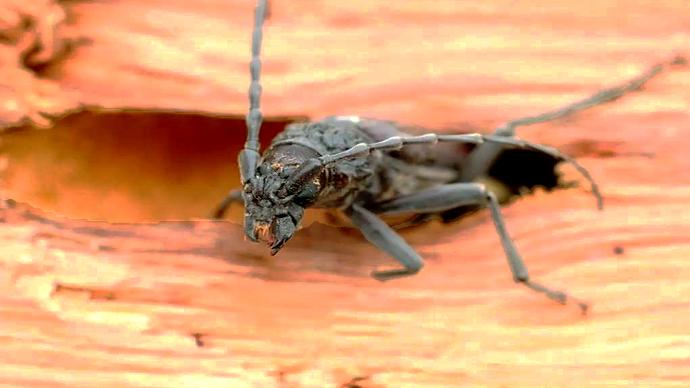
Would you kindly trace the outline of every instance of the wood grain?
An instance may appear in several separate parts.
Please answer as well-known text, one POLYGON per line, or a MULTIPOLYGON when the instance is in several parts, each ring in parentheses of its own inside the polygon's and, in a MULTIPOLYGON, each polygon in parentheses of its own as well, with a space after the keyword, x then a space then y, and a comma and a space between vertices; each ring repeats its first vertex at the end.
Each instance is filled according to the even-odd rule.
MULTIPOLYGON (((58 207, 41 210, 10 200, 0 212, 0 382, 12 386, 340 386, 360 376, 363 387, 434 386, 687 386, 690 382, 690 156, 690 70, 681 66, 654 79, 643 91, 573 118, 520 130, 521 137, 559 147, 579 159, 601 183, 606 209, 598 213, 589 194, 580 188, 530 195, 504 208, 507 224, 535 279, 565 289, 593 305, 586 318, 575 308, 560 306, 513 283, 487 212, 482 212, 450 225, 431 224, 403 234, 428 260, 423 272, 412 278, 381 284, 367 277, 372 268, 393 264, 354 232, 315 224, 302 231, 277 257, 270 257, 264 247, 244 242, 237 223, 200 220, 118 224, 76 220, 77 213, 58 207)), ((364 2, 302 1, 273 1, 265 39, 264 110, 269 117, 285 117, 354 114, 393 119, 444 130, 475 128, 487 131, 506 120, 555 107, 630 78, 654 64, 688 52, 690 31, 686 1, 513 2, 492 0, 478 5, 448 1, 364 2)), ((37 68, 18 60, 1 63, 4 76, 18 69, 37 83, 48 82, 56 92, 47 101, 67 102, 60 112, 79 107, 187 112, 220 117, 243 114, 246 108, 248 42, 252 1, 125 1, 61 3, 68 15, 58 30, 79 45, 37 68)), ((19 125, 45 105, 27 104, 26 114, 1 116, 16 137, 33 132, 19 125)), ((35 92, 37 86, 13 87, 13 99, 35 92)), ((142 172, 122 160, 122 166, 134 176, 142 172)), ((119 204, 84 202, 84 206, 113 207, 119 204)), ((568 167, 563 169, 568 179, 579 179, 568 167)), ((170 207, 193 201, 175 198, 170 207)), ((234 183, 219 183, 220 194, 234 183)), ((238 125, 236 145, 244 141, 238 125)))

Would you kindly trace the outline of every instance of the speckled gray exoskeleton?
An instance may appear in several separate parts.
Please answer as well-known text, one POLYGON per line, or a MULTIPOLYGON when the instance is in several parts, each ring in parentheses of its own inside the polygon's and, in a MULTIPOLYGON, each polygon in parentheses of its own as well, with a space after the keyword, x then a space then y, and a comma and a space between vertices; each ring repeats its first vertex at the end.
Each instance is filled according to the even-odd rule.
MULTIPOLYGON (((250 241, 267 243, 275 255, 297 231, 305 208, 313 207, 334 209, 343 213, 362 233, 367 240, 400 262, 403 268, 372 272, 374 279, 385 280, 416 274, 423 267, 423 259, 381 217, 392 215, 424 216, 426 220, 466 205, 489 207, 514 280, 561 303, 565 303, 570 296, 531 281, 525 265, 508 233, 495 195, 476 180, 485 175, 500 152, 506 148, 522 148, 536 150, 572 164, 590 183, 600 209, 603 201, 597 186, 586 170, 572 159, 551 147, 535 144, 516 138, 515 131, 517 127, 559 119, 585 109, 617 99, 626 93, 640 88, 644 83, 664 69, 668 64, 657 65, 638 77, 622 85, 601 91, 585 99, 552 111, 511 121, 499 127, 490 135, 476 133, 464 134, 433 134, 412 135, 407 133, 420 133, 420 128, 403 126, 394 122, 349 116, 333 116, 314 122, 289 124, 272 142, 261 156, 258 138, 262 120, 260 105, 260 52, 267 1, 259 0, 255 13, 250 69, 251 83, 249 90, 250 109, 246 119, 248 132, 245 145, 239 156, 242 189, 231 191, 214 214, 219 219, 232 202, 241 202, 245 207, 244 225, 246 236, 250 241), (466 143, 475 145, 471 152, 466 155, 457 151, 457 144, 466 143)), ((586 304, 575 300, 585 312, 586 304)))

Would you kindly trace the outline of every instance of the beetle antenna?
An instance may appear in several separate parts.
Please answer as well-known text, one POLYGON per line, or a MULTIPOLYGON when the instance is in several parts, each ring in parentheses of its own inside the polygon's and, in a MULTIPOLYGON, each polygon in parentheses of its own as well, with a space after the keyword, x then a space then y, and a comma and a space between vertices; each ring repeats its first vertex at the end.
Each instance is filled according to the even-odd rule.
POLYGON ((262 114, 260 108, 260 101, 262 90, 260 82, 261 64, 260 58, 262 38, 262 31, 267 9, 267 0, 259 0, 255 9, 254 27, 252 37, 252 56, 250 64, 250 69, 251 81, 248 93, 249 99, 249 110, 246 117, 247 133, 247 137, 244 147, 239 156, 239 161, 242 184, 246 183, 255 173, 256 167, 260 158, 259 149, 260 149, 259 138, 259 134, 262 122, 262 114))

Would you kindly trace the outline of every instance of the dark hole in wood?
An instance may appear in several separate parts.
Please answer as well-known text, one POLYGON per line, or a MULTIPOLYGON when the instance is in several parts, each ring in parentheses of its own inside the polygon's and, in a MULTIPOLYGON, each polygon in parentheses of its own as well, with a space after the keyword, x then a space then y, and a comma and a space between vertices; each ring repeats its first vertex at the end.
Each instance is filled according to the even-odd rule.
POLYGON ((517 195, 521 193, 523 189, 533 190, 536 187, 540 186, 548 190, 555 189, 558 185, 558 176, 555 172, 555 168, 559 161, 555 158, 549 155, 533 150, 524 150, 514 149, 504 151, 495 162, 489 172, 490 176, 506 185, 512 194, 517 195))

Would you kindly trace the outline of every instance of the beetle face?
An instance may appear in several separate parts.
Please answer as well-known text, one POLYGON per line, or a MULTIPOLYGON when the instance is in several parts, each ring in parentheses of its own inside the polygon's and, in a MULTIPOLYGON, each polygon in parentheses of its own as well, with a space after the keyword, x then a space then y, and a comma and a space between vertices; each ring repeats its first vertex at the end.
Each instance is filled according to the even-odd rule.
POLYGON ((294 234, 303 216, 304 208, 295 202, 295 197, 279 198, 278 193, 286 180, 285 173, 281 170, 261 168, 257 169, 257 175, 251 178, 245 185, 243 194, 245 205, 245 233, 248 239, 255 242, 265 242, 271 249, 271 254, 275 255, 294 234))

